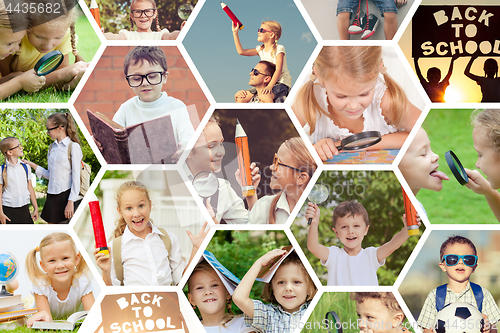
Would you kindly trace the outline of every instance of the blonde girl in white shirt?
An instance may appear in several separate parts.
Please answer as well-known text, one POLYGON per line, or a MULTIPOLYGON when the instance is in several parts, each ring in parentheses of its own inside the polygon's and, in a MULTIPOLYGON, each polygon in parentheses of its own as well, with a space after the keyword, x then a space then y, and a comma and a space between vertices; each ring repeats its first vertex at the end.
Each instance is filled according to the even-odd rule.
MULTIPOLYGON (((142 183, 135 181, 128 181, 120 186, 117 193, 117 207, 120 217, 117 222, 117 227, 114 232, 114 238, 121 237, 121 258, 123 270, 123 281, 120 281, 117 277, 113 260, 113 247, 110 254, 99 253, 99 249, 95 249, 94 254, 97 265, 101 268, 103 279, 106 285, 147 286, 177 285, 184 271, 187 266, 181 258, 181 247, 176 235, 165 230, 171 242, 170 254, 167 250, 163 241, 159 236, 164 234, 152 223, 150 216, 152 205, 148 190, 142 183)), ((194 257, 206 234, 204 231, 207 224, 206 222, 197 236, 187 231, 193 245, 190 261, 194 257)))
POLYGON ((47 194, 47 198, 41 216, 44 221, 54 224, 63 223, 68 223, 80 203, 82 198, 79 194, 80 190, 80 177, 81 163, 83 156, 75 124, 70 112, 64 113, 55 113, 49 116, 46 123, 47 132, 54 142, 49 146, 47 162, 49 164, 47 169, 25 160, 22 161, 28 164, 35 170, 37 177, 49 179, 47 194), (68 150, 71 143, 71 164, 68 154, 68 150))

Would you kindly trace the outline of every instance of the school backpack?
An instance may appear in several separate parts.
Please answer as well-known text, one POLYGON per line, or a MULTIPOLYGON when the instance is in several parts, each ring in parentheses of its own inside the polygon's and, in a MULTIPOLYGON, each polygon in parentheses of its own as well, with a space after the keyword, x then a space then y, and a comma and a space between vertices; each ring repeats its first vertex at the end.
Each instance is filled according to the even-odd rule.
MULTIPOLYGON (((436 308, 438 312, 444 307, 447 289, 447 284, 444 284, 436 288, 436 308)), ((482 287, 477 284, 470 282, 469 281, 475 300, 476 300, 476 304, 479 311, 482 312, 482 308, 483 296, 482 287)))
MULTIPOLYGON (((27 182, 29 181, 28 177, 28 169, 27 165, 21 162, 20 162, 24 169, 25 170, 27 182)), ((4 169, 6 166, 5 162, 1 167, 1 174, 2 180, 4 185, 5 183, 5 179, 3 177, 3 173, 4 169)), ((2 186, 2 194, 5 190, 5 186, 2 186)))
MULTIPOLYGON (((85 196, 90 186, 91 166, 81 160, 80 181, 80 189, 79 196, 85 196)), ((72 167, 72 160, 71 153, 73 141, 72 140, 69 144, 68 149, 68 158, 70 165, 71 169, 72 167)), ((49 156, 52 149, 54 143, 49 146, 49 150, 48 155, 49 156)))
MULTIPOLYGON (((113 259, 116 276, 122 286, 123 286, 123 264, 121 258, 121 236, 120 236, 113 239, 112 244, 113 259)), ((172 244, 167 232, 164 228, 158 228, 164 235, 159 235, 164 244, 167 250, 168 254, 169 265, 170 263, 170 255, 172 244)))

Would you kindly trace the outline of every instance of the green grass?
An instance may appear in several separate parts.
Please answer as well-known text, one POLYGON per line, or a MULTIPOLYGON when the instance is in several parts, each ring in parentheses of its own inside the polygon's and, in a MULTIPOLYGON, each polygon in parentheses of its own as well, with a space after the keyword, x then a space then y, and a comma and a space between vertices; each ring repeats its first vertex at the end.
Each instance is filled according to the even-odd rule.
MULTIPOLYGON (((98 37, 86 17, 83 15, 77 20, 75 29, 77 33, 79 40, 77 48, 81 56, 88 62, 92 60, 100 44, 98 37)), ((58 91, 51 87, 36 93, 27 93, 23 91, 17 93, 5 99, 4 102, 13 103, 67 103, 71 96, 71 92, 58 91)), ((74 63, 74 56, 70 53, 70 64, 74 63)))
POLYGON ((324 321, 326 313, 332 311, 336 312, 344 326, 343 333, 358 333, 359 331, 356 326, 357 320, 356 303, 350 299, 348 292, 337 293, 325 292, 321 297, 301 332, 303 333, 316 332, 327 332, 324 321), (349 327, 351 322, 354 326, 349 327))
POLYGON ((64 333, 71 332, 78 332, 80 325, 81 324, 77 324, 77 325, 73 331, 63 330, 43 330, 33 329, 26 327, 27 326, 17 328, 12 330, 0 329, 0 333, 37 333, 41 332, 45 333, 56 332, 62 332, 60 333, 66 332, 64 333))
POLYGON ((438 192, 422 190, 418 193, 417 197, 424 206, 431 223, 440 224, 473 224, 498 223, 487 203, 484 196, 476 194, 458 183, 448 167, 444 155, 448 150, 452 150, 460 160, 465 168, 476 169, 477 154, 474 149, 472 137, 472 129, 469 118, 473 110, 439 110, 433 109, 428 114, 424 126, 431 142, 432 150, 440 156, 439 169, 448 175, 451 180, 444 182, 442 191, 438 192))

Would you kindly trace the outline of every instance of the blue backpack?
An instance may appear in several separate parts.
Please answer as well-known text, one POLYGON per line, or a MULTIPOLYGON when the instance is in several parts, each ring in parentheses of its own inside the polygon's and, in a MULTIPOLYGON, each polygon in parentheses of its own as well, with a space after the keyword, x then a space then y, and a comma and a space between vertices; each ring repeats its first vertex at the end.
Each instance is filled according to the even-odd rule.
MULTIPOLYGON (((26 179, 28 183, 28 168, 26 164, 20 162, 24 169, 26 174, 26 179)), ((3 183, 4 185, 5 183, 5 179, 3 179, 3 173, 4 169, 6 166, 5 162, 2 166, 1 164, 1 175, 3 183)), ((2 187, 2 193, 5 189, 5 186, 2 187)))
MULTIPOLYGON (((436 308, 438 312, 444 307, 447 289, 447 284, 444 284, 436 288, 436 308)), ((475 298, 477 307, 480 312, 482 312, 482 308, 483 296, 482 287, 477 284, 470 282, 469 282, 475 298)))

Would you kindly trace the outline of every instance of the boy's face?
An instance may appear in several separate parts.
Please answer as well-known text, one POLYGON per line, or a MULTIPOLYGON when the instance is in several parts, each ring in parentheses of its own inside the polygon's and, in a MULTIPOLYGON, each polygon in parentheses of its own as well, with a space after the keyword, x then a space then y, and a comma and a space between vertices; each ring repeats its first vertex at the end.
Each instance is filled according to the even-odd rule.
MULTIPOLYGON (((453 266, 447 266, 445 262, 441 262, 439 265, 443 272, 445 272, 448 276, 448 280, 452 280, 459 283, 468 281, 471 274, 473 273, 477 266, 477 264, 473 267, 468 266, 463 263, 463 259, 460 259, 457 265, 453 266)), ((452 254, 459 255, 475 255, 474 251, 470 245, 466 244, 455 243, 450 245, 446 247, 444 255, 452 254)))
POLYGON ((365 235, 367 234, 369 227, 364 220, 362 215, 346 216, 337 218, 335 226, 332 229, 340 240, 347 252, 348 251, 356 251, 361 250, 361 245, 365 235))
POLYGON ((430 141, 425 131, 421 128, 420 128, 399 165, 400 170, 412 191, 415 195, 421 188, 439 191, 442 189, 442 181, 450 179, 442 172, 437 170, 439 163, 438 164, 439 156, 432 151, 430 141))
MULTIPOLYGON (((137 87, 132 87, 134 93, 138 96, 141 101, 146 102, 152 102, 160 98, 162 91, 162 87, 166 82, 166 74, 163 74, 159 83, 157 84, 150 84, 146 78, 142 78, 142 83, 137 87)), ((166 72, 160 64, 153 65, 148 62, 144 60, 143 62, 139 61, 134 65, 131 64, 128 68, 127 76, 134 75, 145 75, 156 72, 166 72)))
POLYGON ((277 301, 283 308, 287 312, 292 313, 299 310, 302 305, 306 302, 308 295, 308 289, 307 278, 302 268, 296 264, 290 263, 279 267, 271 281, 273 293, 277 301))
POLYGON ((498 167, 500 164, 500 153, 491 146, 488 142, 484 134, 484 130, 480 127, 476 126, 473 132, 474 147, 478 154, 478 159, 475 166, 483 172, 487 177, 487 179, 493 189, 500 189, 500 172, 498 167))
POLYGON ((358 327, 361 331, 366 333, 369 329, 374 333, 387 333, 391 332, 394 333, 403 320, 404 314, 399 312, 394 313, 378 299, 371 298, 367 298, 361 303, 357 302, 356 305, 358 317, 358 327))

